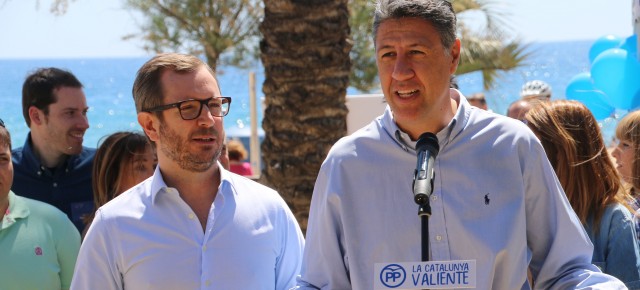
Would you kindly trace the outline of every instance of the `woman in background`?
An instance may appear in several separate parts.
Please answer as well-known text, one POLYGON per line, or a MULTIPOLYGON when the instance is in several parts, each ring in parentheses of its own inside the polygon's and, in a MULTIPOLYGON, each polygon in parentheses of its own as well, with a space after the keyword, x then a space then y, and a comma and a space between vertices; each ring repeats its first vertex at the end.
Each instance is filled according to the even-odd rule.
POLYGON ((594 246, 592 263, 600 268, 603 272, 616 277, 622 281, 631 289, 640 289, 640 252, 636 237, 636 232, 631 209, 628 204, 629 197, 624 190, 619 176, 607 151, 597 122, 589 110, 581 102, 560 100, 549 102, 542 102, 532 108, 525 117, 529 126, 540 140, 570 203, 587 232, 594 246))
POLYGON ((151 143, 145 135, 135 132, 117 132, 107 136, 97 149, 94 160, 92 176, 92 182, 94 197, 94 212, 86 221, 87 226, 83 232, 83 238, 92 221, 96 210, 103 205, 120 194, 148 178, 153 174, 157 161, 155 151, 151 143))
POLYGON ((634 199, 632 205, 636 211, 640 208, 640 178, 638 178, 640 171, 640 146, 640 111, 635 111, 628 114, 618 122, 615 133, 618 143, 612 153, 613 157, 616 159, 617 169, 622 178, 629 186, 629 192, 634 199))
POLYGON ((249 162, 244 161, 247 157, 247 152, 243 144, 239 141, 231 139, 227 143, 227 147, 229 163, 229 170, 237 174, 245 176, 253 176, 252 168, 249 162))
POLYGON ((629 113, 618 122, 615 133, 618 143, 611 155, 616 159, 617 169, 621 177, 626 183, 628 192, 632 198, 630 204, 636 216, 634 217, 637 236, 640 240, 640 220, 637 215, 640 214, 640 178, 638 178, 640 171, 640 111, 635 111, 629 113))

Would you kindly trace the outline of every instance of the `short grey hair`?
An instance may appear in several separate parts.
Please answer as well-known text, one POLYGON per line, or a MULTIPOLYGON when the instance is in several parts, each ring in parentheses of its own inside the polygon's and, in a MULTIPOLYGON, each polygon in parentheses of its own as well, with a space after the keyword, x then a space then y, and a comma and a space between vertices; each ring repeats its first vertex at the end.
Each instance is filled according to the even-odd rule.
POLYGON ((374 44, 376 39, 378 29, 381 23, 389 19, 412 18, 419 18, 429 21, 439 33, 443 47, 446 49, 451 48, 456 39, 456 26, 457 21, 455 13, 450 2, 445 0, 377 0, 376 7, 374 14, 373 30, 374 44))

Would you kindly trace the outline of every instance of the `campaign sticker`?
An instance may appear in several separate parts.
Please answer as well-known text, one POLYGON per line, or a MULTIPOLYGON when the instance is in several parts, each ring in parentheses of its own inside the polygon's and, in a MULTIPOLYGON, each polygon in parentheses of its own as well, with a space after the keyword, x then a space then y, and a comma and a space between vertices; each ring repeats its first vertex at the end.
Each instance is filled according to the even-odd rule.
POLYGON ((406 262, 400 263, 376 263, 374 269, 374 289, 442 289, 465 288, 476 288, 476 260, 457 260, 453 261, 406 262))

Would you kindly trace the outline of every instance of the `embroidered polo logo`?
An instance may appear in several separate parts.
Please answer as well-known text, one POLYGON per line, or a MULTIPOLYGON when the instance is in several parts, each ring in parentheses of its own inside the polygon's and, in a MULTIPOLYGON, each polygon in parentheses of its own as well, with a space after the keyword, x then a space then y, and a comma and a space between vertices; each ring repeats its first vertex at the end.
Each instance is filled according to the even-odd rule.
POLYGON ((490 201, 489 197, 489 193, 488 193, 484 195, 484 201, 485 205, 489 205, 490 201))
POLYGON ((38 256, 42 256, 43 253, 41 247, 37 246, 35 249, 35 254, 38 256))

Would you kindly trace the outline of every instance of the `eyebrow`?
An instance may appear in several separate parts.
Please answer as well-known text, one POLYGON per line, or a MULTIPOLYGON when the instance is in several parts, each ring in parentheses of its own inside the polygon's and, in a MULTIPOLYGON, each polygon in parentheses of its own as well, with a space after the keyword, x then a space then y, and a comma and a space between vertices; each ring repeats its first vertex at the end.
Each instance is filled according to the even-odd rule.
MULTIPOLYGON (((420 48, 429 49, 429 46, 425 44, 424 44, 415 43, 410 45, 406 46, 409 48, 414 48, 418 47, 420 48)), ((388 49, 392 49, 396 48, 392 45, 383 45, 378 48, 377 49, 377 50, 388 49)))
POLYGON ((62 108, 62 111, 85 111, 89 110, 89 107, 81 108, 69 107, 65 107, 67 108, 62 108))

